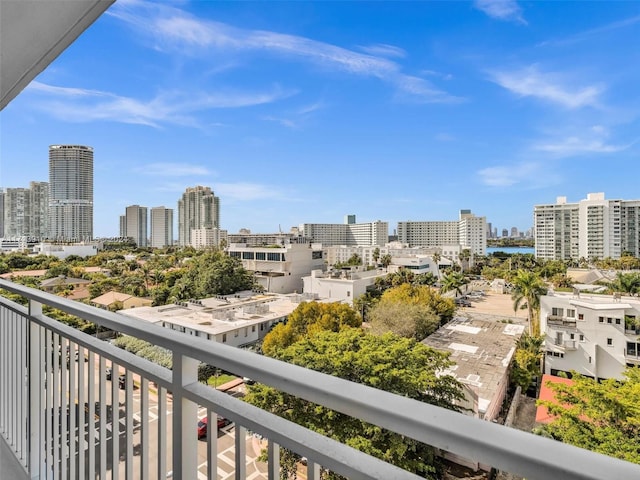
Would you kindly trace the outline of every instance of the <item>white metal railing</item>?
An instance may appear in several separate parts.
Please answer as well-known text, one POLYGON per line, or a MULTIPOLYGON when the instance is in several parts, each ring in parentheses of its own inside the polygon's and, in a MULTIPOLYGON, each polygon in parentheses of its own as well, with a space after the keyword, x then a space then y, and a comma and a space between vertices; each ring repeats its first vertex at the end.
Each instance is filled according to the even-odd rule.
POLYGON ((218 413, 235 422, 235 479, 247 477, 246 438, 248 430, 268 439, 267 478, 279 479, 279 454, 281 446, 308 458, 308 479, 319 478, 320 466, 350 478, 415 479, 414 475, 197 382, 197 364, 203 362, 265 384, 480 463, 535 479, 559 478, 568 479, 640 478, 639 466, 351 382, 278 361, 243 350, 180 333, 2 280, 0 287, 28 299, 27 308, 0 297, 0 431, 31 478, 105 478, 109 470, 114 478, 162 478, 195 479, 204 467, 208 478, 217 478, 218 437, 208 429, 205 463, 198 464, 198 441, 195 433, 198 405, 205 409, 212 426, 218 413), (42 315, 42 305, 48 305, 94 323, 163 347, 173 352, 173 370, 168 370, 42 315), (115 385, 119 368, 126 372, 123 392, 115 385), (106 379, 105 368, 110 364, 114 370, 111 382, 106 379))

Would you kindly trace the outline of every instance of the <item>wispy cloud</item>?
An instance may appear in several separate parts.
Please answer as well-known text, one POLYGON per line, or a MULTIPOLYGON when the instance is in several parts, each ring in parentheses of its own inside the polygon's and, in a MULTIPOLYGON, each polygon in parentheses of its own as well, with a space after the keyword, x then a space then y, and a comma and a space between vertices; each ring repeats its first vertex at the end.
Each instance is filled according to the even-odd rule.
POLYGON ((494 82, 516 94, 525 97, 534 97, 564 106, 573 109, 588 106, 597 106, 598 98, 604 90, 604 86, 598 85, 579 86, 572 84, 562 75, 551 72, 541 72, 535 64, 528 67, 513 71, 493 72, 491 75, 494 82))
POLYGON ((390 45, 384 44, 374 44, 376 45, 362 46, 357 47, 362 51, 371 55, 382 56, 387 57, 402 58, 406 57, 406 51, 402 48, 390 45))
POLYGON ((239 201, 253 201, 263 199, 268 199, 281 198, 282 196, 280 188, 261 184, 242 182, 236 183, 216 183, 216 193, 228 199, 239 201))
POLYGON ((515 22, 526 25, 527 23, 522 14, 522 10, 516 0, 475 0, 475 7, 491 17, 499 20, 515 22))
POLYGON ((420 78, 421 88, 416 88, 417 79, 404 73, 398 63, 385 57, 401 58, 405 52, 399 48, 384 44, 362 47, 368 51, 363 53, 309 38, 270 31, 242 29, 219 22, 197 18, 179 9, 162 4, 133 4, 115 5, 109 11, 110 15, 118 18, 151 38, 156 49, 201 58, 210 58, 212 53, 251 52, 274 55, 286 59, 298 59, 315 65, 356 75, 377 78, 394 86, 405 94, 414 96, 423 102, 456 101, 455 97, 420 78))
POLYGON ((534 162, 523 162, 518 164, 488 167, 478 171, 481 183, 490 187, 501 187, 526 186, 532 188, 539 186, 543 183, 547 185, 558 182, 554 174, 538 163, 534 162))
POLYGON ((159 127, 164 123, 192 126, 198 126, 197 113, 212 109, 240 108, 271 103, 294 94, 275 87, 269 92, 256 93, 228 91, 208 92, 182 92, 178 91, 162 92, 147 101, 103 91, 54 86, 35 81, 25 90, 43 96, 34 104, 36 108, 48 112, 51 116, 71 122, 110 121, 159 127))
POLYGON ((546 152, 555 157, 568 157, 577 155, 592 154, 603 154, 619 152, 627 149, 637 142, 637 140, 628 144, 622 145, 615 145, 608 142, 609 133, 607 129, 599 125, 591 127, 585 134, 566 136, 549 141, 539 142, 533 146, 534 150, 546 152))
POLYGON ((184 163, 161 163, 153 163, 142 166, 135 169, 136 172, 147 175, 158 176, 178 177, 187 176, 198 176, 211 175, 213 172, 203 166, 197 165, 192 165, 184 163))
POLYGON ((572 35, 561 39, 551 40, 539 43, 538 46, 550 46, 567 45, 583 41, 595 36, 607 33, 631 26, 640 23, 640 15, 639 15, 607 24, 572 35))

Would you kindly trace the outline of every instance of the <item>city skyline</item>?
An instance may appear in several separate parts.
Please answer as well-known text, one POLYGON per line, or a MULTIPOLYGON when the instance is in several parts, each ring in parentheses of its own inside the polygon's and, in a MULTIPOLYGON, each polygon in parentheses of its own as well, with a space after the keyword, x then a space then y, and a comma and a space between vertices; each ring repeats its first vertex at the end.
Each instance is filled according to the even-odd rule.
POLYGON ((559 195, 577 203, 589 192, 605 192, 608 198, 637 198, 638 154, 637 38, 640 34, 640 11, 636 2, 480 2, 301 2, 269 3, 239 2, 151 3, 119 0, 0 114, 0 187, 27 187, 29 182, 47 180, 47 147, 52 144, 91 145, 94 149, 94 236, 116 236, 119 217, 128 205, 165 206, 175 210, 184 189, 198 185, 209 186, 221 200, 220 227, 232 233, 247 227, 253 232, 287 231, 301 223, 341 223, 345 214, 356 214, 359 222, 387 221, 391 234, 400 221, 453 220, 461 209, 470 209, 500 230, 516 226, 521 233, 533 227, 533 205, 553 203, 559 195))

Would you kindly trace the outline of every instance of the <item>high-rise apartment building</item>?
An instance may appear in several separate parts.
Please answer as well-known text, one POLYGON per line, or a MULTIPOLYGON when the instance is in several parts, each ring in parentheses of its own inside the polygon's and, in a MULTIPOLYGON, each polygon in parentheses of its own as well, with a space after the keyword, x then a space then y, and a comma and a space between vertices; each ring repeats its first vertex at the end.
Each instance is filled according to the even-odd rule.
POLYGON ((197 186, 188 188, 178 202, 178 241, 180 246, 188 246, 192 245, 192 231, 198 229, 220 229, 220 205, 219 198, 215 196, 210 187, 197 186))
MULTIPOLYGON (((315 243, 320 243, 324 246, 338 245, 355 246, 369 246, 373 245, 384 246, 388 241, 389 235, 388 222, 377 221, 364 223, 322 224, 302 224, 297 228, 300 235, 312 240, 315 243)), ((355 216, 351 219, 355 222, 355 216)))
POLYGON ((40 239, 47 237, 48 233, 48 212, 49 190, 47 182, 30 182, 29 188, 7 188, 3 195, 2 221, 3 225, 3 236, 10 237, 30 237, 40 239))
POLYGON ((74 241, 87 241, 93 239, 93 163, 94 155, 92 147, 79 145, 50 145, 49 150, 49 220, 50 238, 55 240, 74 241))
POLYGON ((535 254, 537 258, 556 260, 606 258, 619 258, 624 251, 640 258, 640 200, 606 200, 604 193, 588 193, 587 198, 575 203, 568 203, 565 197, 558 197, 555 204, 541 205, 534 206, 534 222, 535 254))
POLYGON ((459 245, 464 249, 469 249, 475 255, 486 255, 487 231, 486 217, 477 217, 468 210, 461 210, 458 221, 412 221, 398 222, 398 240, 411 246, 434 247, 445 245, 459 245))
POLYGON ((124 221, 124 226, 121 217, 121 236, 132 238, 138 247, 144 247, 148 246, 148 209, 149 208, 137 205, 131 205, 126 208, 124 221), (124 233, 122 230, 123 225, 124 227, 124 233))
POLYGON ((151 247, 156 248, 162 248, 173 245, 173 209, 166 208, 162 206, 151 208, 150 228, 151 232, 151 247))

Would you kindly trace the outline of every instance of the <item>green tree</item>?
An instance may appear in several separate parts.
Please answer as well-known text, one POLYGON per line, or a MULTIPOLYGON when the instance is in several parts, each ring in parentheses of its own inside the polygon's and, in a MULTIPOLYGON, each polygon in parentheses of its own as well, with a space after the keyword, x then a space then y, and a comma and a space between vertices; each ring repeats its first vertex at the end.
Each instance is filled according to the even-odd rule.
POLYGON ((390 288, 383 293, 379 301, 369 310, 368 317, 373 334, 382 334, 390 331, 398 335, 420 341, 438 329, 439 326, 449 321, 453 316, 455 309, 453 301, 444 298, 427 286, 414 286, 410 284, 403 284, 397 287, 390 288))
POLYGON ((375 264, 377 265, 378 261, 380 258, 380 251, 379 247, 375 247, 372 253, 372 258, 375 264))
MULTIPOLYGON (((451 365, 447 353, 439 352, 418 342, 388 333, 381 336, 368 335, 359 329, 348 328, 338 332, 320 332, 277 352, 276 358, 284 361, 428 403, 455 410, 454 402, 463 398, 460 382, 449 376, 440 373, 451 365)), ((264 385, 258 384, 249 388, 245 401, 386 461, 427 478, 438 478, 436 459, 432 447, 343 414, 295 397, 264 385)), ((295 456, 285 451, 281 479, 295 478, 295 456)), ((335 478, 328 472, 324 472, 324 478, 335 478)))
POLYGON ((262 344, 262 350, 265 355, 274 356, 279 351, 313 333, 327 330, 336 332, 348 327, 360 327, 362 323, 360 315, 347 304, 337 303, 302 302, 287 318, 287 322, 276 325, 265 337, 262 344))
POLYGON ((614 290, 615 291, 633 296, 640 293, 640 273, 626 273, 618 272, 615 280, 611 285, 614 290))
POLYGON ((383 267, 388 270, 388 268, 392 261, 392 259, 391 255, 387 254, 385 254, 380 258, 380 262, 383 267))
POLYGON ((539 321, 537 316, 540 304, 540 297, 546 294, 547 290, 545 284, 537 274, 531 271, 520 269, 512 280, 513 285, 512 298, 515 312, 526 304, 528 314, 529 334, 533 336, 538 336, 540 332, 539 321))
POLYGON ((441 292, 455 291, 455 296, 462 295, 462 291, 461 288, 469 283, 466 277, 462 273, 453 271, 446 274, 442 279, 441 292))
POLYGON ((432 254, 432 258, 434 262, 437 272, 437 277, 439 280, 440 276, 440 272, 439 263, 441 259, 442 258, 440 253, 438 252, 436 252, 432 254))
POLYGON ((525 332, 517 342, 514 357, 514 363, 511 376, 513 383, 520 386, 525 391, 531 384, 534 377, 539 377, 540 373, 540 365, 542 357, 542 352, 541 348, 544 343, 544 338, 540 336, 534 338, 525 332))
POLYGON ((555 393, 556 401, 539 401, 538 405, 544 405, 555 419, 550 423, 540 428, 537 432, 563 442, 631 462, 640 463, 640 367, 629 367, 624 371, 625 381, 620 381, 613 379, 598 381, 573 373, 571 384, 549 383, 548 385, 555 393))

